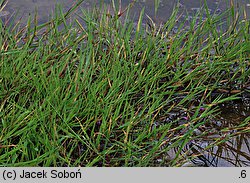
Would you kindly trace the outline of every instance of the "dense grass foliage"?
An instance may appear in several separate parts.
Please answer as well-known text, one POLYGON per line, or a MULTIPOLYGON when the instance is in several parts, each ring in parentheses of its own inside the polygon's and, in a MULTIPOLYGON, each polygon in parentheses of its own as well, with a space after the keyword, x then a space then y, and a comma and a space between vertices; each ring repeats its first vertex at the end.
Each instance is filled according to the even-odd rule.
MULTIPOLYGON (((129 7, 120 18, 120 12, 116 11, 111 15, 105 9, 101 10, 95 9, 91 12, 81 11, 74 22, 68 22, 67 17, 76 9, 77 5, 64 15, 60 9, 52 20, 42 25, 36 25, 36 17, 30 18, 25 27, 18 23, 0 23, 0 165, 5 166, 181 166, 189 157, 183 157, 181 150, 188 142, 194 139, 202 138, 208 134, 210 130, 205 130, 202 134, 196 135, 193 131, 204 124, 209 124, 219 112, 219 105, 224 102, 239 99, 243 93, 249 93, 250 67, 249 61, 250 51, 249 20, 241 21, 237 12, 232 8, 220 15, 210 15, 206 8, 188 24, 184 21, 178 24, 179 14, 178 9, 174 9, 172 15, 164 25, 156 26, 148 17, 148 24, 144 24, 142 19, 147 17, 142 13, 135 26, 133 19, 129 20, 129 7), (166 153, 172 148, 176 149, 175 159, 166 159, 166 153), (205 12, 206 18, 202 18, 205 12), (160 158, 162 162, 156 162, 160 158)), ((234 127, 234 134, 229 128, 224 129, 225 134, 213 140, 215 145, 223 142, 238 133, 249 133, 249 118, 234 127)))

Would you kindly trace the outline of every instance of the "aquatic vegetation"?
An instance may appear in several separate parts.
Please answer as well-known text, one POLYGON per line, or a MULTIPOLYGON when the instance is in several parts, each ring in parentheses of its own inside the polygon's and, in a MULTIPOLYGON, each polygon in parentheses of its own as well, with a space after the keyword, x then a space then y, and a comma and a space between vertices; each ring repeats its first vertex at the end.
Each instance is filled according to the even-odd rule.
POLYGON ((55 17, 45 24, 37 25, 36 17, 30 17, 24 28, 20 23, 0 22, 0 78, 1 82, 0 91, 0 161, 2 166, 181 166, 186 162, 202 156, 204 152, 210 148, 222 147, 224 143, 232 142, 236 135, 249 135, 249 117, 232 126, 218 125, 217 118, 222 105, 249 97, 250 76, 249 61, 250 51, 249 20, 240 21, 239 16, 233 7, 218 15, 212 15, 206 6, 188 25, 184 22, 178 22, 181 16, 177 6, 168 21, 158 27, 149 16, 147 25, 142 21, 144 14, 143 9, 137 22, 129 17, 130 6, 122 10, 114 6, 113 15, 104 6, 101 10, 96 8, 89 12, 82 9, 73 23, 66 20, 74 12, 82 1, 78 1, 68 12, 63 13, 61 9, 57 9, 55 17), (198 142, 202 140, 212 142, 205 146, 198 142), (170 150, 175 150, 173 157, 168 157, 170 150), (200 18, 205 12, 206 18, 200 18), (187 151, 182 151, 187 147, 187 151))

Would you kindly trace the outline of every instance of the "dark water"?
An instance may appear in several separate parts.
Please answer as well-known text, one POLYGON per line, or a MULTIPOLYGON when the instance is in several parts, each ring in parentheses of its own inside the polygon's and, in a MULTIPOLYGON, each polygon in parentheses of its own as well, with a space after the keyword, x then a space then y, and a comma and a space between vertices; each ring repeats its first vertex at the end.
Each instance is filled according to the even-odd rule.
MULTIPOLYGON (((195 135, 200 135, 205 128, 207 132, 207 136, 195 139, 188 143, 184 149, 181 154, 192 156, 196 155, 198 157, 191 161, 187 161, 183 166, 198 166, 221 167, 231 167, 233 166, 240 167, 244 166, 249 167, 250 165, 250 128, 246 129, 246 133, 241 133, 237 135, 232 135, 236 132, 234 127, 242 123, 246 118, 250 116, 250 97, 247 100, 231 102, 220 106, 221 113, 219 116, 211 118, 209 123, 197 128, 194 132, 195 135), (216 145, 211 148, 206 148, 210 145, 214 143, 215 139, 223 139, 228 138, 225 142, 216 145), (233 136, 229 137, 231 135, 233 136)), ((167 153, 167 159, 174 159, 176 151, 173 149, 167 153)), ((249 122, 249 120, 245 122, 249 122)))
MULTIPOLYGON (((250 114, 250 95, 245 100, 238 103, 228 104, 221 106, 221 115, 215 119, 211 119, 211 123, 215 123, 213 129, 217 129, 216 133, 211 135, 211 138, 203 139, 199 141, 195 141, 191 142, 196 152, 199 152, 203 157, 203 166, 250 166, 250 138, 249 129, 246 133, 235 136, 231 138, 224 143, 209 149, 204 148, 213 142, 212 137, 217 135, 217 137, 225 135, 220 132, 220 130, 226 127, 232 127, 244 121, 250 114)), ((7 21, 13 14, 19 11, 17 18, 21 17, 25 21, 28 15, 33 14, 37 11, 38 13, 38 22, 43 23, 47 21, 54 10, 56 3, 60 3, 65 11, 74 4, 75 0, 11 0, 0 14, 0 18, 7 21)), ((162 23, 166 21, 171 14, 174 6, 178 5, 181 9, 186 11, 190 16, 184 17, 192 19, 192 14, 196 13, 203 4, 195 0, 181 0, 177 5, 177 1, 173 0, 161 0, 158 9, 157 14, 155 14, 154 4, 154 0, 138 0, 134 5, 131 11, 131 15, 136 19, 136 18, 143 7, 145 7, 145 13, 154 19, 158 23, 162 23)), ((207 0, 207 4, 210 12, 217 14, 223 12, 230 3, 230 0, 207 0)), ((235 3, 242 8, 245 8, 248 19, 250 16, 250 0, 235 0, 235 3)), ((108 4, 109 0, 100 1, 96 0, 87 0, 82 4, 82 8, 86 9, 90 9, 94 3, 98 3, 102 2, 108 4)), ((133 1, 122 0, 122 10, 133 1)), ((168 154, 169 158, 174 158, 174 151, 168 154)), ((193 162, 187 162, 188 167, 193 162)), ((200 133, 198 129, 195 133, 200 133)), ((119 2, 118 0, 114 2, 119 2)))
MULTIPOLYGON (((76 1, 74 0, 10 0, 8 4, 5 9, 6 12, 9 12, 9 15, 5 13, 0 14, 0 17, 5 17, 6 18, 13 13, 19 11, 18 17, 26 17, 30 14, 34 14, 35 11, 37 11, 39 16, 38 17, 39 23, 43 23, 47 21, 50 13, 55 9, 55 4, 59 3, 63 6, 65 10, 71 7, 76 1)), ((176 0, 161 0, 159 6, 157 13, 157 16, 155 16, 154 0, 137 0, 132 9, 132 14, 136 17, 144 6, 145 8, 145 13, 151 17, 156 21, 160 23, 166 21, 171 14, 174 5, 178 5, 181 9, 185 9, 191 15, 197 11, 200 7, 204 5, 200 0, 181 0, 178 4, 176 0)), ((207 0, 207 4, 210 11, 214 13, 219 13, 226 9, 226 7, 230 4, 230 0, 207 0)), ((82 3, 82 8, 86 9, 90 8, 94 3, 99 4, 102 2, 108 4, 110 3, 110 0, 87 0, 82 3)), ((242 7, 246 9, 247 15, 250 18, 250 4, 249 0, 235 0, 235 4, 237 4, 242 7)), ((122 0, 122 8, 125 8, 128 4, 132 2, 132 0, 122 0)), ((118 5, 119 0, 115 0, 118 5)))

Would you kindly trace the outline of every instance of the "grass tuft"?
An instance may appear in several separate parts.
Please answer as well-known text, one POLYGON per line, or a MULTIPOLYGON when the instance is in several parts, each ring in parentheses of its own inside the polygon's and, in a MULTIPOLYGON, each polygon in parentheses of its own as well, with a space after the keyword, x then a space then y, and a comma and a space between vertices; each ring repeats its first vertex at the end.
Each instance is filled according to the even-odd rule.
MULTIPOLYGON (((130 4, 124 11, 114 10, 113 16, 105 7, 88 12, 84 10, 77 14, 77 19, 73 22, 67 22, 68 17, 76 11, 82 1, 78 1, 68 12, 63 13, 59 7, 54 18, 42 25, 37 25, 37 17, 30 17, 26 25, 22 27, 17 23, 6 24, 0 21, 0 121, 0 158, 1 166, 181 166, 187 158, 183 156, 182 149, 190 142, 196 139, 204 139, 209 133, 209 129, 199 135, 195 135, 195 130, 210 122, 218 115, 220 104, 240 98, 243 93, 249 93, 250 76, 249 61, 250 52, 249 41, 249 20, 240 21, 233 7, 220 15, 215 16, 209 13, 207 8, 197 14, 195 19, 187 27, 184 22, 178 23, 178 9, 174 9, 172 15, 167 22, 160 26, 156 26, 150 18, 152 25, 146 25, 142 22, 144 15, 143 10, 135 27, 134 22, 127 15, 123 20, 120 13, 129 15, 130 4), (173 159, 166 159, 166 155, 171 149, 175 149, 176 153, 173 159), (201 19, 205 11, 207 17, 201 19)), ((249 133, 248 118, 236 127, 238 133, 249 133)), ((220 136, 215 141, 215 146, 223 142, 224 136, 220 136)))

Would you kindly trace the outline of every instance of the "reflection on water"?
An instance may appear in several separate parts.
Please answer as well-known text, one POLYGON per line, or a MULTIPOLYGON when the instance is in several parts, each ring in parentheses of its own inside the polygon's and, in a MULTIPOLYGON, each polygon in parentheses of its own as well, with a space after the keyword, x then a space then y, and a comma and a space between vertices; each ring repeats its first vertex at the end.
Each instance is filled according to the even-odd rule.
MULTIPOLYGON (((182 150, 183 157, 191 155, 191 156, 196 158, 186 162, 185 166, 250 166, 250 138, 249 129, 245 133, 241 133, 238 135, 230 136, 231 134, 235 134, 233 127, 239 124, 247 118, 250 114, 249 105, 249 100, 245 100, 240 103, 227 104, 227 105, 221 107, 222 114, 217 119, 211 119, 211 123, 210 126, 206 126, 206 130, 210 128, 214 132, 209 134, 204 138, 192 141, 182 150), (226 141, 210 148, 209 146, 217 140, 222 140, 226 138, 226 141), (228 131, 224 132, 220 130, 225 128, 228 127, 228 131)), ((74 4, 75 0, 58 0, 54 1, 48 0, 11 0, 0 14, 0 19, 7 19, 12 16, 15 12, 19 11, 18 15, 25 20, 29 14, 34 14, 37 10, 38 14, 38 19, 39 23, 43 23, 47 21, 50 15, 48 12, 53 12, 56 3, 61 3, 64 10, 68 9, 74 4)), ((138 0, 133 6, 131 15, 136 18, 143 7, 145 7, 145 13, 154 19, 156 22, 161 23, 166 21, 171 14, 173 8, 177 1, 171 0, 161 0, 156 16, 155 17, 154 0, 138 0)), ((192 15, 196 13, 202 5, 200 1, 186 0, 181 0, 178 5, 181 9, 186 10, 189 14, 188 18, 192 19, 192 15)), ((210 12, 219 14, 225 10, 230 1, 216 0, 207 0, 207 4, 210 12)), ((250 17, 250 5, 248 0, 239 0, 234 2, 240 4, 238 5, 245 7, 247 16, 250 17)), ((92 1, 88 0, 83 2, 82 8, 87 9, 91 7, 94 3, 101 3, 99 2, 109 3, 109 0, 100 1, 96 0, 92 1)), ((176 152, 173 148, 172 152, 168 152, 169 159, 174 158, 176 152)), ((126 7, 131 1, 122 0, 122 7, 126 7)), ((194 132, 199 135, 202 131, 198 129, 194 132)))
POLYGON ((159 161, 163 161, 163 159, 171 160, 175 159, 175 157, 179 150, 181 150, 181 157, 180 161, 182 166, 196 166, 215 167, 250 166, 250 134, 249 132, 250 128, 249 123, 249 119, 247 122, 246 118, 250 116, 250 98, 248 98, 243 101, 232 102, 225 104, 221 105, 221 113, 219 116, 210 118, 209 122, 199 127, 194 132, 197 137, 186 144, 184 148, 176 148, 172 149, 157 160, 159 161), (247 127, 242 127, 240 126, 244 121, 248 124, 247 127), (201 135, 205 133, 205 136, 201 135))
MULTIPOLYGON (((246 166, 250 166, 250 135, 248 134, 241 134, 237 136, 228 140, 223 143, 216 145, 211 148, 206 148, 210 145, 215 141, 207 141, 203 140, 195 142, 192 142, 188 144, 189 148, 183 149, 182 154, 184 154, 188 157, 189 156, 193 157, 194 159, 187 161, 181 166, 194 166, 217 167, 230 167, 234 166, 239 167, 246 166)), ((173 151, 168 153, 172 153, 172 157, 176 152, 177 151, 173 151)))

